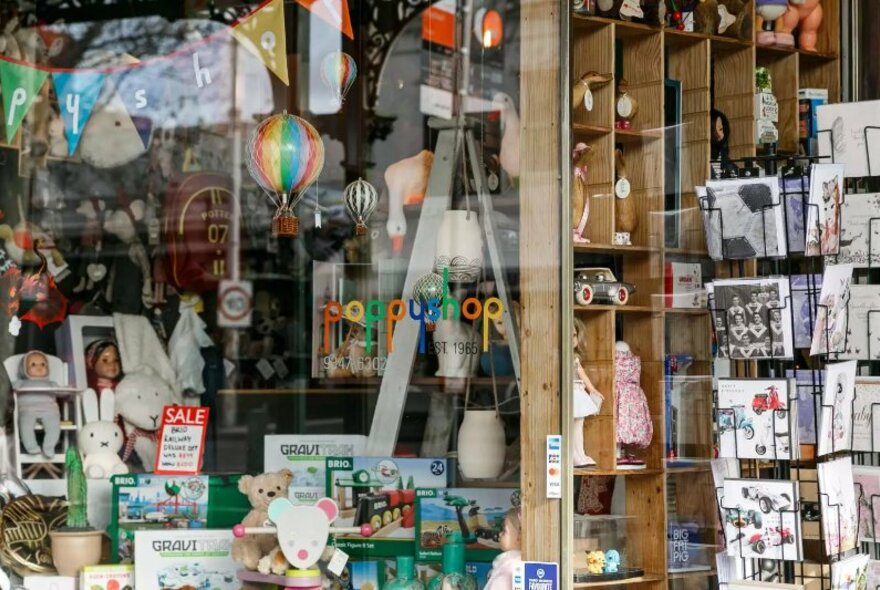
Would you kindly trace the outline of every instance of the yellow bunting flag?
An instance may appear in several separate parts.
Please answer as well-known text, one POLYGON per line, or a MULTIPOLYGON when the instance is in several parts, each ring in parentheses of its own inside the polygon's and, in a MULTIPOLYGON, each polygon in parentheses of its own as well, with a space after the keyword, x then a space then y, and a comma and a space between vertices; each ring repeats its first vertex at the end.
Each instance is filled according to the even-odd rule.
POLYGON ((285 85, 289 85, 286 51, 285 28, 283 6, 283 0, 268 0, 254 11, 235 24, 231 30, 235 38, 259 58, 285 85))

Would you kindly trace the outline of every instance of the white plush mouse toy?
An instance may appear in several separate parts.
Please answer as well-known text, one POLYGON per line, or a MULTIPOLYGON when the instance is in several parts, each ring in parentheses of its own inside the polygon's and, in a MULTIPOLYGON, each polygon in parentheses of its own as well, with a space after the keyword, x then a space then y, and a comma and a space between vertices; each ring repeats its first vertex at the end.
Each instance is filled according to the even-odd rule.
POLYGON ((125 474, 130 471, 118 454, 123 445, 124 439, 121 428, 115 423, 115 396, 112 390, 106 389, 102 391, 99 402, 96 392, 90 388, 83 392, 82 407, 85 424, 80 431, 78 441, 80 450, 84 456, 83 466, 85 474, 89 479, 104 479, 116 474, 125 474))

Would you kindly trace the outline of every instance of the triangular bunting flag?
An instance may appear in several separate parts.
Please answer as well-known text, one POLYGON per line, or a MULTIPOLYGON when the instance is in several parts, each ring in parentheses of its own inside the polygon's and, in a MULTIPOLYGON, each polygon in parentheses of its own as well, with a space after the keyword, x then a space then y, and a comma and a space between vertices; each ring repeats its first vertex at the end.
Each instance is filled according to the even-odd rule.
POLYGON ((347 0, 295 0, 301 5, 342 32, 350 39, 354 39, 347 0))
POLYGON ((65 129, 65 134, 68 144, 68 155, 73 155, 77 147, 86 124, 99 97, 106 77, 104 73, 83 72, 81 73, 53 72, 52 76, 60 110, 65 129))
POLYGON ((47 77, 49 72, 7 61, 0 59, 0 86, 2 93, 7 141, 11 142, 18 130, 22 121, 47 77))
POLYGON ((286 51, 286 44, 283 8, 283 0, 269 0, 234 26, 231 30, 235 38, 250 51, 256 55, 285 85, 289 85, 286 51))
POLYGON ((131 117, 147 117, 156 125, 161 120, 168 105, 166 90, 169 86, 168 72, 171 66, 169 60, 154 60, 123 69, 110 75, 111 84, 131 117))

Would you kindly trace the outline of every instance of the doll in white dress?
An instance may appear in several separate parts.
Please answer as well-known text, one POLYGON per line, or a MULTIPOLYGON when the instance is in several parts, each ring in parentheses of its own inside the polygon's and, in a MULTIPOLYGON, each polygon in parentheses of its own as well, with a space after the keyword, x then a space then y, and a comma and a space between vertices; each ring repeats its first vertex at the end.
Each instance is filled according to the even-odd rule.
POLYGON ((573 463, 575 467, 594 467, 597 463, 584 451, 584 418, 598 414, 604 397, 595 387, 590 380, 580 361, 580 357, 586 353, 586 331, 584 325, 577 317, 573 319, 574 374, 573 395, 572 451, 573 463))

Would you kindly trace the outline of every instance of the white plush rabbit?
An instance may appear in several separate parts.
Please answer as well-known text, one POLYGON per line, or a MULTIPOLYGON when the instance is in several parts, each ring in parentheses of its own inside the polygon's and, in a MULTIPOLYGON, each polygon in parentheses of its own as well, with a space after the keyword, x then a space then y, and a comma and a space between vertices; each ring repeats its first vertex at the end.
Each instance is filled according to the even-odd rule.
POLYGON ((113 421, 115 417, 115 394, 109 389, 103 390, 100 397, 100 414, 98 397, 94 389, 86 389, 82 396, 82 407, 85 424, 81 429, 78 440, 80 450, 84 457, 84 471, 87 478, 94 479, 104 479, 116 474, 124 474, 130 471, 118 454, 124 443, 124 438, 121 428, 113 421))

